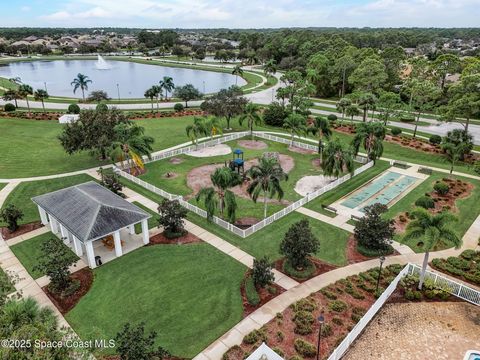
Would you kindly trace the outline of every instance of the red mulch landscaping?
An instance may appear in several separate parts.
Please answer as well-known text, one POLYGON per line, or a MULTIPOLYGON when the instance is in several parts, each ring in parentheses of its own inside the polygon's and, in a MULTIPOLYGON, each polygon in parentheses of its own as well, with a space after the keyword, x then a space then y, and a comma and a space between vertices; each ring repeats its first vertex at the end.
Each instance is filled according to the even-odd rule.
POLYGON ((202 240, 189 232, 188 231, 186 235, 176 238, 172 239, 167 238, 164 234, 163 232, 158 234, 151 237, 150 236, 150 241, 149 245, 164 244, 179 244, 177 245, 185 244, 202 242, 202 240))
MULTIPOLYGON (((312 275, 307 278, 303 279, 286 274, 290 277, 300 283, 304 282, 314 277, 338 268, 337 266, 329 264, 320 260, 312 258, 310 258, 310 261, 314 264, 316 269, 315 270, 312 274, 312 275)), ((283 273, 285 273, 283 269, 283 265, 285 261, 285 258, 283 258, 276 261, 275 260, 274 266, 277 270, 283 273)))
POLYGON ((371 260, 372 259, 359 253, 356 248, 357 244, 357 242, 353 234, 349 236, 347 244, 346 255, 348 264, 352 264, 365 261, 367 260, 371 260))
POLYGON ((4 240, 8 240, 10 239, 24 234, 37 229, 43 227, 43 226, 40 221, 35 221, 37 222, 27 223, 29 224, 20 225, 18 229, 14 232, 10 232, 7 227, 2 227, 1 229, 1 233, 4 240))
POLYGON ((260 302, 255 307, 248 302, 245 289, 245 283, 248 277, 251 276, 251 272, 249 269, 245 274, 241 284, 241 293, 244 312, 243 310, 243 317, 247 316, 271 300, 285 291, 286 290, 275 283, 269 286, 277 291, 273 294, 266 289, 268 288, 261 289, 257 289, 258 294, 260 298, 260 302))
POLYGON ((248 228, 257 223, 260 221, 258 218, 252 217, 243 217, 236 219, 234 225, 243 229, 248 228))
POLYGON ((136 112, 128 114, 128 118, 133 120, 144 119, 157 118, 172 117, 195 116, 202 116, 207 114, 201 110, 185 110, 180 112, 169 111, 161 112, 136 112))
POLYGON ((65 314, 75 306, 79 301, 89 290, 93 282, 94 278, 93 273, 91 269, 87 267, 82 269, 71 274, 70 277, 73 280, 77 280, 80 282, 80 286, 78 290, 73 294, 69 296, 65 297, 61 297, 57 294, 53 293, 48 289, 48 285, 42 288, 46 294, 55 305, 62 314, 65 314))
POLYGON ((443 153, 439 145, 430 144, 430 143, 422 139, 406 137, 402 136, 396 136, 386 135, 385 140, 389 142, 395 143, 403 147, 430 153, 435 153, 439 154, 443 153))

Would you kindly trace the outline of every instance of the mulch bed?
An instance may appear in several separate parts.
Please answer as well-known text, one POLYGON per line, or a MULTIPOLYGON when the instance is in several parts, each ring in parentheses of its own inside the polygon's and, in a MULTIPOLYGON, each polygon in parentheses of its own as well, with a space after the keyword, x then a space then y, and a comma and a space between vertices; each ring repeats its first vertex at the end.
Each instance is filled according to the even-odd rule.
POLYGON ((356 248, 357 244, 357 242, 353 234, 349 236, 347 243, 346 255, 348 264, 352 264, 365 261, 367 260, 371 260, 372 259, 359 253, 356 248))
POLYGON ((78 290, 73 294, 69 296, 63 298, 56 294, 51 292, 48 288, 48 285, 43 287, 42 289, 62 314, 65 314, 75 306, 79 301, 89 290, 93 282, 94 278, 93 272, 90 268, 86 267, 82 269, 71 274, 70 278, 73 280, 77 280, 80 282, 80 286, 78 290))
MULTIPOLYGON (((339 268, 337 266, 330 264, 327 263, 317 259, 312 258, 308 259, 314 264, 316 269, 315 270, 308 278, 303 278, 305 279, 295 277, 288 274, 286 274, 286 275, 300 283, 304 282, 314 277, 328 272, 337 268, 339 268)), ((285 273, 283 269, 283 265, 285 261, 285 258, 284 258, 277 260, 274 264, 274 268, 283 273, 285 273)))
POLYGON ((8 240, 13 238, 24 234, 37 229, 43 227, 43 226, 40 221, 35 221, 37 222, 27 223, 29 224, 20 225, 18 229, 14 232, 10 232, 7 227, 2 227, 1 229, 1 233, 4 240, 8 240))
POLYGON ((16 111, 12 112, 0 112, 0 117, 9 118, 17 118, 35 120, 53 120, 58 121, 59 117, 65 114, 64 113, 50 112, 42 113, 36 112, 32 112, 30 115, 28 112, 18 111, 19 112, 16 111))
POLYGON ((183 162, 184 160, 181 158, 174 157, 170 159, 169 158, 169 162, 173 164, 179 164, 183 162))
POLYGON ((285 291, 286 290, 276 284, 269 285, 277 290, 275 294, 270 293, 266 288, 262 289, 257 289, 258 294, 260 298, 260 302, 255 307, 248 302, 245 289, 245 283, 248 277, 252 275, 250 270, 245 273, 245 274, 241 284, 241 292, 243 307, 243 317, 247 316, 271 300, 285 291))
POLYGON ((255 149, 253 150, 260 149, 264 149, 268 148, 268 146, 265 142, 257 140, 239 140, 238 143, 238 145, 248 149, 255 149))
POLYGON ((234 225, 243 229, 248 228, 257 223, 260 221, 258 218, 252 217, 243 217, 236 219, 234 225))
POLYGON ((158 234, 151 237, 150 236, 150 241, 149 245, 164 244, 175 244, 179 245, 184 244, 195 243, 202 242, 202 240, 189 232, 188 231, 186 235, 176 238, 172 239, 167 238, 164 234, 163 232, 158 234))
POLYGON ((172 111, 164 112, 141 112, 129 113, 128 118, 132 120, 145 119, 157 118, 172 117, 195 116, 202 116, 207 114, 203 111, 199 110, 184 110, 186 111, 176 112, 172 111))

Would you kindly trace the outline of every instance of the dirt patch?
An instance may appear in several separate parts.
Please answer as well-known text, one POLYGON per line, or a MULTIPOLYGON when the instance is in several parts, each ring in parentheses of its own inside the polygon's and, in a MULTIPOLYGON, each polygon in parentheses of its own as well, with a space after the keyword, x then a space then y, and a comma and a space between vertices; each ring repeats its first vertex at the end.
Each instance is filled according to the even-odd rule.
POLYGON ((172 172, 168 172, 166 173, 165 173, 162 177, 166 179, 173 179, 179 176, 177 175, 179 174, 172 172))
POLYGON ((202 242, 202 240, 189 232, 183 236, 173 239, 166 238, 163 232, 158 234, 151 237, 150 236, 150 240, 149 245, 166 244, 175 244, 179 245, 182 244, 186 244, 202 242))
POLYGON ((257 289, 257 292, 261 301, 256 306, 249 304, 246 294, 245 286, 246 280, 252 275, 250 270, 245 273, 245 275, 241 285, 241 293, 244 312, 243 310, 243 317, 247 316, 286 290, 276 284, 273 284, 269 286, 273 291, 270 291, 266 288, 261 288, 257 289))
POLYGON ((334 126, 334 130, 340 132, 348 134, 354 134, 356 131, 355 126, 351 125, 337 125, 339 126, 334 126))
POLYGON ((396 136, 386 135, 385 140, 389 142, 395 143, 408 148, 425 152, 431 153, 435 153, 439 154, 443 152, 442 151, 439 145, 435 145, 420 139, 416 138, 409 138, 401 136, 396 136))
POLYGON ((72 280, 76 280, 80 282, 80 286, 78 290, 73 294, 66 297, 62 297, 50 291, 46 285, 42 289, 59 310, 63 314, 65 314, 75 306, 79 301, 89 290, 93 282, 94 278, 92 270, 87 267, 82 269, 71 274, 70 277, 72 280))
POLYGON ((261 220, 260 219, 253 217, 243 217, 236 219, 234 225, 243 229, 248 228, 257 223, 261 220))
MULTIPOLYGON (((225 166, 225 164, 212 164, 198 167, 191 170, 187 175, 187 186, 194 192, 185 198, 189 199, 193 197, 203 188, 213 186, 212 182, 210 178, 211 174, 218 168, 225 166)), ((279 154, 279 160, 283 170, 287 173, 293 169, 294 165, 294 159, 287 155, 279 154)), ((241 184, 230 189, 237 195, 243 198, 250 199, 250 197, 246 190, 249 183, 248 179, 241 184)), ((258 159, 247 160, 244 164, 246 172, 254 165, 258 165, 258 159)), ((286 205, 291 203, 289 201, 283 200, 279 201, 275 199, 267 199, 267 202, 286 205)), ((257 201, 262 202, 264 197, 259 197, 257 201)))
POLYGON ((174 158, 170 158, 169 161, 170 163, 175 164, 179 164, 184 162, 185 161, 181 158, 173 157, 174 158))
POLYGON ((268 148, 268 144, 262 141, 250 140, 239 140, 238 143, 238 145, 243 147, 247 149, 252 149, 256 150, 260 149, 264 149, 268 148))
POLYGON ((231 147, 225 144, 220 144, 212 146, 211 146, 190 152, 187 155, 194 157, 211 157, 230 154, 232 151, 231 147))
POLYGON ((316 167, 320 168, 322 164, 322 163, 319 158, 316 158, 311 161, 311 162, 314 167, 316 167))
POLYGON ((365 261, 367 260, 371 260, 372 259, 359 253, 356 248, 357 246, 357 242, 353 234, 351 234, 348 239, 347 244, 346 255, 348 264, 352 264, 365 261))
MULTIPOLYGON (((337 266, 329 264, 320 260, 312 258, 308 259, 315 265, 315 270, 310 277, 304 279, 293 277, 295 276, 287 275, 290 277, 300 283, 304 282, 314 277, 328 272, 337 268, 337 266)), ((285 258, 283 258, 276 261, 275 261, 274 265, 275 269, 276 269, 281 272, 284 273, 283 269, 283 265, 285 261, 285 258)))
POLYGON ((20 225, 18 229, 14 232, 10 232, 7 227, 2 227, 1 229, 1 233, 4 240, 8 240, 13 238, 24 234, 37 229, 43 227, 43 226, 40 221, 36 221, 31 223, 20 225))
POLYGON ((315 154, 318 152, 316 151, 310 150, 297 147, 293 146, 289 146, 288 149, 290 151, 295 153, 304 154, 315 154))
POLYGON ((297 181, 294 188, 295 192, 296 192, 302 196, 306 196, 306 195, 315 191, 322 188, 335 180, 335 177, 329 176, 319 175, 314 176, 307 176, 303 177, 297 181))

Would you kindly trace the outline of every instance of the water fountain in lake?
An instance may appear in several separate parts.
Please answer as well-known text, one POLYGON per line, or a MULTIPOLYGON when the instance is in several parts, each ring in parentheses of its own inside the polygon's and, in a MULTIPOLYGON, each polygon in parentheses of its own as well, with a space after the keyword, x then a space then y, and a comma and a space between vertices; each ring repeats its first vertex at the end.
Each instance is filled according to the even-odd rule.
POLYGON ((95 65, 96 69, 101 70, 106 70, 111 69, 111 65, 100 55, 98 53, 97 57, 97 61, 95 65))

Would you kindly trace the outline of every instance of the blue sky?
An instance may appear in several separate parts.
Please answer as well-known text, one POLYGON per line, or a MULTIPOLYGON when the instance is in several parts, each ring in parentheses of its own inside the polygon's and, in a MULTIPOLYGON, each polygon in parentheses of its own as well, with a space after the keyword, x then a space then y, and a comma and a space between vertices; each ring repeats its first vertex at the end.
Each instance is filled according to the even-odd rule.
POLYGON ((217 27, 240 28, 329 26, 348 27, 411 27, 480 27, 479 11, 480 0, 346 0, 342 1, 326 0, 194 0, 126 0, 0 0, 0 13, 4 14, 0 26, 32 26, 91 27, 102 26, 170 28, 196 28, 217 27))

